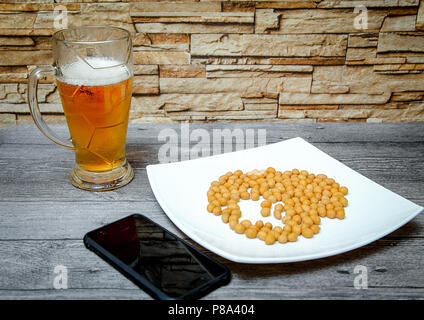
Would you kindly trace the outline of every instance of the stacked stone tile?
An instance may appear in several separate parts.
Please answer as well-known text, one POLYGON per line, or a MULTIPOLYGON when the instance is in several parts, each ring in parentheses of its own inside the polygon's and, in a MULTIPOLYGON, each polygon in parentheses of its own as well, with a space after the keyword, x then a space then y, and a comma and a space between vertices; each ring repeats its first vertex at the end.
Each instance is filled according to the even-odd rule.
MULTIPOLYGON (((0 4, 0 127, 31 121, 26 100, 28 72, 37 66, 51 63, 51 34, 56 31, 53 22, 55 18, 54 8, 59 5, 67 6, 69 26, 84 25, 112 25, 124 27, 133 34, 135 77, 131 116, 132 121, 164 122, 173 121, 257 121, 306 122, 329 121, 424 121, 424 0, 294 0, 272 1, 193 1, 189 0, 174 2, 159 1, 111 0, 3 0, 0 4), (354 21, 358 14, 354 10, 357 5, 366 5, 368 17, 368 29, 355 29, 354 21)), ((63 122, 61 103, 52 77, 41 81, 39 89, 39 102, 48 122, 63 122)))

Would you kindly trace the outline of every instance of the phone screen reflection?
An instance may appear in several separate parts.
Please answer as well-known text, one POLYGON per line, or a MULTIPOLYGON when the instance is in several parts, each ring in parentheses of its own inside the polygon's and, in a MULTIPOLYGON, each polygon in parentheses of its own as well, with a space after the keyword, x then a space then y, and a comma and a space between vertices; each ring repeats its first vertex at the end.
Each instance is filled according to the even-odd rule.
POLYGON ((201 287, 223 272, 217 266, 159 226, 142 216, 133 215, 103 228, 92 236, 94 241, 127 265, 158 288, 171 297, 179 297, 197 288, 201 287))

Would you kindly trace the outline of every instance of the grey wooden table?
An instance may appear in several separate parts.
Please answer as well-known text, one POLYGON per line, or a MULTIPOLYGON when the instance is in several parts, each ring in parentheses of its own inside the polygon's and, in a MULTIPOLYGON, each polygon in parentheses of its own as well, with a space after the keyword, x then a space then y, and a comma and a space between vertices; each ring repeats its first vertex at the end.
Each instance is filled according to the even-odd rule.
MULTIPOLYGON (((74 188, 68 181, 68 174, 74 163, 73 152, 58 147, 41 135, 34 125, 14 126, 0 131, 0 298, 7 299, 94 299, 151 299, 145 293, 84 247, 82 237, 88 231, 127 215, 137 212, 144 214, 174 232, 185 237, 169 220, 155 200, 146 175, 145 165, 158 162, 158 151, 164 142, 158 140, 160 130, 172 128, 180 132, 180 125, 159 125, 138 124, 130 125, 127 142, 127 156, 135 170, 135 179, 126 187, 111 192, 93 193, 74 188), (54 270, 59 264, 67 268, 68 289, 55 289, 54 282, 58 275, 54 270)), ((421 214, 409 223, 391 234, 364 247, 340 255, 312 261, 284 264, 252 265, 235 263, 211 254, 232 269, 232 279, 230 284, 209 294, 205 299, 385 299, 424 298, 423 252, 424 238, 424 216, 421 214), (366 267, 368 279, 368 289, 354 288, 355 269, 358 265, 366 267)), ((267 144, 300 136, 350 167, 389 189, 420 205, 424 206, 424 123, 408 124, 334 124, 328 123, 314 124, 248 123, 239 124, 220 123, 216 124, 190 124, 190 129, 203 128, 210 132, 214 129, 267 129, 267 144)), ((66 136, 66 127, 60 124, 53 129, 66 136)))

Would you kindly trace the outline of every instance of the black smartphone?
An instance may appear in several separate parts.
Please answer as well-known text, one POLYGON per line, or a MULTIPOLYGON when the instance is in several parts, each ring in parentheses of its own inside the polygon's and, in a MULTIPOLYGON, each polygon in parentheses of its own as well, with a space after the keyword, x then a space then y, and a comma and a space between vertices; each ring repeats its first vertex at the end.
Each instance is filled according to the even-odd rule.
POLYGON ((134 214, 87 233, 84 237, 84 243, 87 248, 93 251, 154 298, 168 300, 197 299, 230 281, 230 272, 228 268, 205 254, 186 241, 180 238, 143 215, 134 214))

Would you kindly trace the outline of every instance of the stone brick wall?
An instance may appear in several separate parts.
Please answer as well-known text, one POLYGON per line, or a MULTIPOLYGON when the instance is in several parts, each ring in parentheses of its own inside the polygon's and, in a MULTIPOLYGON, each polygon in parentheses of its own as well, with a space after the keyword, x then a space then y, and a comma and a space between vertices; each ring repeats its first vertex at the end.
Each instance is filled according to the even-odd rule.
MULTIPOLYGON (((51 35, 54 31, 55 7, 60 4, 67 7, 69 25, 112 25, 124 27, 133 33, 135 80, 131 117, 133 121, 257 121, 307 122, 328 121, 424 121, 424 0, 379 0, 361 1, 337 0, 231 1, 195 1, 185 0, 176 2, 123 0, 2 0, 0 4, 0 127, 33 121, 29 116, 26 98, 28 72, 36 66, 51 63, 51 35), (367 7, 368 27, 364 30, 355 28, 354 20, 361 14, 353 9, 360 4, 367 7)), ((48 122, 62 122, 63 118, 59 97, 52 79, 47 79, 39 87, 39 102, 48 122)))

